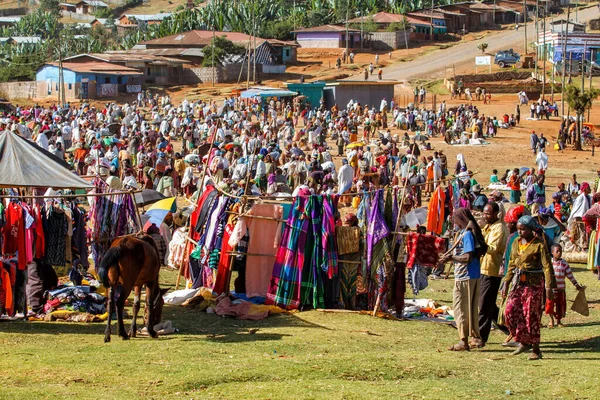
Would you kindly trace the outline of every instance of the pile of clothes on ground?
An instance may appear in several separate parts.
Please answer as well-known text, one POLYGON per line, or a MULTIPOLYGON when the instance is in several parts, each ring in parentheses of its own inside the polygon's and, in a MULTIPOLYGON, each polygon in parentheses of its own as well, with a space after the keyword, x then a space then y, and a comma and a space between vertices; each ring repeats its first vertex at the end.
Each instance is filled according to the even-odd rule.
POLYGON ((99 293, 100 283, 91 275, 84 275, 80 285, 75 285, 72 283, 63 284, 52 290, 46 292, 46 304, 44 305, 45 321, 63 320, 70 322, 98 322, 105 321, 108 316, 105 303, 105 296, 99 293))
POLYGON ((448 306, 441 306, 436 302, 430 299, 405 299, 405 307, 403 311, 403 318, 410 319, 414 319, 445 323, 451 323, 454 321, 453 312, 448 306))
POLYGON ((260 320, 274 314, 290 313, 276 306, 262 304, 267 300, 263 297, 257 297, 249 298, 244 294, 237 294, 233 291, 229 296, 223 295, 217 296, 213 294, 212 290, 204 287, 196 289, 185 289, 171 292, 164 296, 165 304, 174 305, 179 305, 192 308, 221 316, 227 316, 242 320, 260 320))

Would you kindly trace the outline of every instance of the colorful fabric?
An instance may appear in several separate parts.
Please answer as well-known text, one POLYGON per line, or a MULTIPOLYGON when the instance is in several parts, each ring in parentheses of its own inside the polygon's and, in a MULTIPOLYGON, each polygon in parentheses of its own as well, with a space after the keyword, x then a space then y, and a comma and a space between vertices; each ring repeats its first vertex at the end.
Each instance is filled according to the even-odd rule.
POLYGON ((369 269, 371 265, 372 255, 374 247, 378 242, 390 234, 390 231, 385 222, 383 215, 383 210, 384 206, 383 201, 383 190, 376 190, 371 209, 368 217, 367 234, 367 244, 366 248, 367 254, 367 269, 369 269))
POLYGON ((540 324, 543 308, 544 285, 542 280, 541 284, 533 285, 518 284, 513 289, 508 298, 505 313, 505 319, 506 325, 516 341, 525 345, 540 344, 540 324))
POLYGON ((414 295, 418 295, 419 291, 424 290, 428 285, 428 278, 426 268, 420 265, 416 264, 408 272, 407 281, 412 290, 414 295))
POLYGON ((360 253, 354 253, 342 256, 339 262, 340 284, 340 295, 341 301, 345 309, 354 310, 356 305, 357 285, 358 273, 359 265, 354 263, 360 260, 360 253), (350 263, 342 262, 344 261, 350 261, 350 263))
POLYGON ((431 235, 424 235, 413 232, 408 234, 407 239, 407 252, 408 256, 407 263, 407 268, 411 269, 416 264, 429 267, 436 267, 439 260, 439 254, 445 250, 446 242, 444 239, 431 235))
POLYGON ((234 248, 229 243, 229 238, 234 228, 233 224, 228 224, 225 228, 217 271, 217 275, 213 289, 213 292, 219 295, 227 291, 231 269, 230 260, 232 256, 228 253, 234 248))
POLYGON ((310 196, 306 209, 310 214, 310 225, 307 237, 305 251, 306 257, 303 269, 301 287, 301 305, 309 305, 315 308, 324 308, 324 292, 322 280, 320 278, 320 267, 323 262, 323 249, 320 245, 320 240, 322 221, 322 196, 310 196))
POLYGON ((306 213, 306 206, 308 199, 299 195, 294 202, 294 206, 288 218, 279 249, 274 264, 272 277, 270 281, 269 289, 267 296, 266 304, 275 305, 285 309, 298 309, 300 305, 300 289, 305 256, 304 252, 308 229, 309 229, 309 217, 306 213))
POLYGON ((444 191, 440 185, 433 194, 429 203, 427 214, 427 231, 431 232, 435 234, 441 234, 443 227, 443 223, 445 219, 445 203, 446 195, 444 191))

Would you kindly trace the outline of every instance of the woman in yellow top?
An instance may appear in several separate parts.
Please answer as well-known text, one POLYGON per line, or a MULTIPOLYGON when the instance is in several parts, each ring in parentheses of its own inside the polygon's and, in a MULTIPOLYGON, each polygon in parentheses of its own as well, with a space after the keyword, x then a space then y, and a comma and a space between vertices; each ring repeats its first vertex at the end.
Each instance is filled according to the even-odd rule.
POLYGON ((505 284, 502 293, 503 298, 508 296, 504 317, 508 328, 511 334, 520 345, 513 355, 520 354, 531 349, 530 360, 539 360, 542 356, 539 346, 541 321, 544 303, 544 286, 547 298, 553 299, 552 289, 557 288, 551 258, 547 246, 544 241, 535 236, 535 232, 539 227, 538 223, 530 216, 523 216, 518 220, 517 227, 519 237, 512 248, 505 281, 507 283, 512 281, 512 285, 505 284), (507 294, 509 285, 512 289, 507 294))

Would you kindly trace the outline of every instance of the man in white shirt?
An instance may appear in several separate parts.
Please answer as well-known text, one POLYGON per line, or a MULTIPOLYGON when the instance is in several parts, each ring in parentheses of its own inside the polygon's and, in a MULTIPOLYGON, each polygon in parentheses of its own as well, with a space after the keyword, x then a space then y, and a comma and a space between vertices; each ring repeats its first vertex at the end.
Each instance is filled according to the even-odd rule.
POLYGON ((46 133, 42 132, 38 135, 36 142, 37 145, 42 148, 46 150, 48 150, 49 142, 46 133))

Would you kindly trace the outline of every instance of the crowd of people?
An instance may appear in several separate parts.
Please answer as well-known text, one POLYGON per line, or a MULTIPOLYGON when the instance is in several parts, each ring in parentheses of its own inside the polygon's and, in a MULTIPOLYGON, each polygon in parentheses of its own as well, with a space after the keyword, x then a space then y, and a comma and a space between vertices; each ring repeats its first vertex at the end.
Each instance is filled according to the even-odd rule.
POLYGON ((407 212, 422 206, 442 187, 449 193, 446 205, 449 209, 455 185, 458 207, 447 215, 447 234, 454 232, 453 252, 445 254, 440 263, 452 263, 454 267, 454 317, 459 331, 459 343, 449 348, 456 351, 485 346, 493 325, 510 334, 504 345, 518 345, 515 355, 532 349, 531 359, 540 359, 540 323, 543 308, 559 326, 565 314, 565 276, 581 289, 562 257, 562 251, 588 250, 590 230, 596 221, 587 213, 600 198, 590 196, 592 189, 588 183, 578 183, 575 174, 567 188, 561 184, 549 202, 546 196, 545 173, 548 169, 547 140, 542 134, 531 133, 531 149, 536 158, 537 169, 493 171, 489 184, 502 186, 510 192, 507 199, 499 188, 486 196, 462 153, 450 161, 441 149, 426 157, 423 152, 431 149, 429 138, 440 135, 449 143, 462 143, 465 135, 468 140, 495 138, 501 130, 519 123, 520 111, 501 120, 482 113, 471 103, 449 108, 443 101, 435 111, 424 107, 426 90, 415 89, 415 103, 401 109, 393 100, 382 99, 378 106, 351 101, 344 106, 326 107, 323 101, 315 106, 291 98, 243 100, 234 96, 218 101, 187 101, 175 105, 168 96, 142 92, 135 102, 123 104, 110 103, 97 108, 88 104, 60 107, 19 107, 0 122, 0 129, 16 132, 61 159, 66 160, 79 175, 100 175, 114 189, 153 189, 169 197, 178 195, 193 199, 209 183, 228 193, 278 197, 291 197, 301 194, 338 194, 342 206, 355 205, 355 195, 388 186, 404 187, 403 210, 407 212), (404 135, 392 134, 392 129, 405 130, 404 135))

